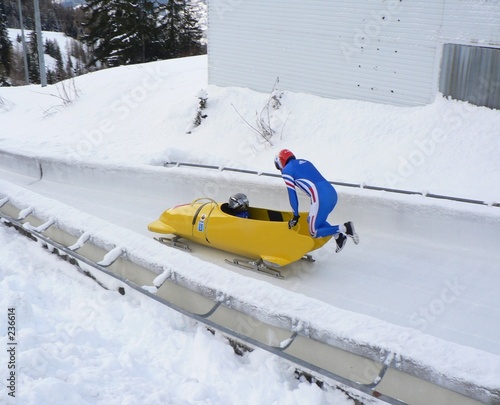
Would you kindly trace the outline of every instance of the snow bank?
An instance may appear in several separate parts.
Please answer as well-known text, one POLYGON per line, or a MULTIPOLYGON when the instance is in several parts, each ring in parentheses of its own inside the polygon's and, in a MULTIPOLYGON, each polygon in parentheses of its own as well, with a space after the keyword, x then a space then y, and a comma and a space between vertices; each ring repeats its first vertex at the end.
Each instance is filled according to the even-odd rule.
POLYGON ((19 151, 29 154, 111 162, 132 162, 140 164, 173 160, 238 167, 273 172, 273 155, 283 147, 291 149, 297 156, 311 159, 330 180, 342 181, 413 190, 491 201, 500 201, 500 139, 498 135, 500 111, 471 105, 438 96, 433 104, 417 107, 399 107, 349 100, 332 100, 284 91, 279 109, 270 111, 270 119, 276 133, 268 143, 252 129, 270 95, 237 88, 221 88, 207 84, 207 57, 200 56, 131 66, 126 66, 93 73, 74 79, 80 94, 65 108, 56 98, 61 84, 41 88, 34 86, 2 89, 2 97, 12 105, 7 114, 2 114, 2 149, 19 151), (199 103, 197 96, 202 88, 208 96, 205 120, 189 134, 199 103))

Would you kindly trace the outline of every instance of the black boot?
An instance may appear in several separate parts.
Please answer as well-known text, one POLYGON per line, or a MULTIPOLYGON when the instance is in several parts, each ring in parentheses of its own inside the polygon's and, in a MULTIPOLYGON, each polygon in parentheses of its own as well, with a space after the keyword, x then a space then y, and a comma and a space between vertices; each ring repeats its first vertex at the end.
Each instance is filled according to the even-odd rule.
POLYGON ((343 233, 339 233, 336 239, 337 246, 336 251, 336 253, 338 253, 342 250, 346 243, 347 239, 347 238, 343 233))
POLYGON ((359 237, 357 233, 355 231, 353 223, 350 220, 348 223, 347 221, 344 225, 346 228, 346 235, 352 238, 354 243, 357 244, 359 243, 359 237))

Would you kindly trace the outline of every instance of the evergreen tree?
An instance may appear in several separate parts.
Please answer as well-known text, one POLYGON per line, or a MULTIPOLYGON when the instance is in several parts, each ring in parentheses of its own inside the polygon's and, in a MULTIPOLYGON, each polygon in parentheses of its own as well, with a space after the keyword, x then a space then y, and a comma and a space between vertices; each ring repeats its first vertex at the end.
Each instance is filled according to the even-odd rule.
POLYGON ((50 69, 47 69, 46 74, 47 83, 49 84, 53 84, 57 82, 56 72, 50 69))
POLYGON ((159 28, 157 23, 160 6, 155 2, 147 0, 88 0, 84 8, 89 16, 85 26, 88 32, 84 39, 93 49, 94 61, 99 61, 109 66, 145 62, 155 60, 162 56, 162 47, 159 28))
POLYGON ((185 9, 182 27, 182 34, 180 44, 182 55, 180 56, 192 56, 206 53, 206 50, 202 43, 203 37, 203 32, 198 21, 199 17, 197 14, 199 11, 199 1, 187 0, 185 2, 185 9))
POLYGON ((85 25, 87 30, 86 41, 93 48, 94 58, 92 62, 99 61, 109 66, 145 62, 168 58, 198 54, 204 52, 200 40, 202 35, 192 10, 192 0, 170 0, 164 4, 148 0, 87 0, 84 10, 88 13, 88 19, 85 25))
POLYGON ((165 11, 161 22, 167 46, 168 57, 173 58, 177 57, 197 55, 203 53, 204 49, 201 43, 202 36, 202 32, 198 24, 196 13, 197 1, 189 0, 169 0, 165 7, 165 11))
POLYGON ((67 55, 66 70, 66 77, 73 77, 75 72, 74 73, 72 58, 71 59, 71 54, 69 51, 67 55))
MULTIPOLYGON (((73 7, 64 2, 53 0, 40 0, 39 3, 42 26, 42 30, 62 32, 77 39, 81 31, 81 24, 83 17, 83 13, 79 7, 73 7)), ((20 28, 19 21, 19 13, 17 0, 4 0, 6 8, 5 11, 7 18, 7 26, 10 28, 20 28)), ((35 29, 34 17, 33 1, 22 1, 22 10, 24 18, 24 28, 31 30, 35 29)))
POLYGON ((66 73, 60 48, 58 43, 56 40, 52 40, 47 39, 45 43, 45 53, 53 57, 56 61, 56 68, 53 74, 54 79, 51 83, 48 79, 48 81, 50 84, 64 80, 66 77, 66 73))
POLYGON ((184 17, 184 0, 169 0, 165 7, 165 12, 162 21, 163 32, 166 42, 168 57, 171 58, 179 57, 181 53, 179 48, 180 44, 182 21, 184 17))
POLYGON ((36 31, 32 31, 29 35, 29 38, 27 42, 27 51, 28 67, 29 77, 30 83, 40 84, 39 63, 37 43, 37 36, 36 31))
POLYGON ((10 75, 11 67, 12 45, 8 33, 6 22, 7 21, 6 16, 4 12, 4 0, 0 0, 0 86, 8 82, 8 79, 10 75))
POLYGON ((69 47, 67 44, 67 62, 66 67, 67 77, 72 77, 75 75, 80 75, 89 71, 86 69, 89 59, 90 61, 90 56, 86 50, 81 42, 75 40, 71 40, 69 47))

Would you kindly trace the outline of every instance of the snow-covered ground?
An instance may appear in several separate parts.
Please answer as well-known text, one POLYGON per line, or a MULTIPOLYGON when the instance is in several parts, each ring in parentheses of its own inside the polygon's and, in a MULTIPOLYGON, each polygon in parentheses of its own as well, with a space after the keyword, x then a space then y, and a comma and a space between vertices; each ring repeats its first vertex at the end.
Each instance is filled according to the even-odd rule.
MULTIPOLYGON (((64 83, 44 88, 32 86, 0 90, 0 149, 28 155, 64 159, 76 166, 96 162, 116 172, 122 165, 143 166, 171 161, 186 161, 274 172, 273 155, 284 146, 313 161, 330 180, 431 192, 494 202, 500 201, 500 139, 498 130, 500 112, 439 97, 428 106, 406 108, 343 100, 328 100, 302 94, 283 93, 280 108, 270 111, 270 121, 276 133, 268 143, 241 118, 253 124, 270 97, 244 89, 208 87, 206 56, 98 71, 75 79, 75 86, 64 83), (192 127, 201 88, 208 94, 206 116, 199 127, 192 127)), ((54 397, 55 390, 76 401, 122 403, 142 401, 150 403, 236 403, 247 397, 246 403, 345 403, 346 397, 295 381, 284 363, 257 351, 243 358, 234 358, 229 347, 200 328, 140 297, 116 297, 74 274, 76 272, 8 229, 0 228, 1 245, 0 262, 3 313, 14 303, 23 317, 19 319, 21 356, 18 363, 26 368, 18 393, 26 392, 26 403, 38 403, 35 398, 54 397), (194 369, 198 363, 209 365, 197 374, 194 369), (79 314, 81 307, 91 315, 79 314), (87 304, 99 298, 96 306, 87 304)), ((381 301, 382 311, 371 304, 362 309, 358 303, 352 307, 376 318, 400 313, 412 313, 411 303, 424 310, 434 302, 435 294, 457 291, 454 274, 464 275, 474 259, 482 264, 467 279, 468 293, 453 297, 466 311, 465 324, 474 324, 476 314, 487 313, 492 320, 488 339, 491 349, 500 343, 499 310, 487 297, 496 295, 495 268, 490 268, 482 250, 466 257, 471 262, 460 267, 461 258, 452 251, 439 251, 439 261, 428 268, 442 275, 427 293, 425 281, 401 275, 399 265, 408 266, 408 258, 419 253, 404 247, 405 241, 397 241, 400 251, 397 265, 367 280, 361 268, 369 264, 370 252, 381 248, 374 236, 364 238, 366 259, 337 272, 331 288, 341 307, 359 287, 381 301), (418 283, 405 303, 397 303, 392 293, 407 282, 418 283), (359 271, 357 286, 340 284, 359 271), (386 280, 392 280, 389 290, 379 293, 386 280), (467 305, 487 311, 468 310, 467 305)), ((285 192, 281 202, 273 195, 265 199, 256 190, 251 199, 287 205, 285 192)), ((94 202, 95 211, 115 223, 112 210, 94 202)), ((498 353, 489 357, 492 376, 500 373, 498 353)), ((80 198, 76 183, 74 196, 56 197, 76 207, 80 198)), ((349 266, 357 254, 347 251, 341 253, 343 266, 349 266)), ((42 194, 59 196, 49 183, 40 184, 42 194)), ((426 316, 417 316, 411 326, 420 333, 426 316)), ((462 208, 464 216, 474 217, 473 208, 462 208)), ((154 210, 159 215, 161 202, 151 199, 154 210)), ((439 334, 427 321, 425 333, 439 334)), ((484 207, 492 217, 500 208, 484 207)), ((466 326, 455 334, 472 337, 473 332, 464 333, 466 326)), ((449 358, 453 349, 441 351, 443 358, 449 358)), ((102 197, 104 193, 87 188, 90 194, 102 197)), ((142 220, 141 214, 132 214, 132 222, 142 220)), ((380 330, 366 332, 373 339, 380 330)), ((92 196, 84 207, 90 211, 92 196)), ((116 207, 130 209, 117 201, 116 207)), ((454 329, 445 327, 448 336, 454 329)))
POLYGON ((30 86, 13 89, 1 89, 1 95, 10 114, 2 114, 1 147, 6 150, 104 162, 109 161, 144 163, 172 160, 251 168, 262 171, 274 171, 273 155, 286 146, 298 156, 311 159, 330 180, 344 181, 452 195, 490 201, 500 201, 500 163, 499 111, 437 97, 434 103, 420 107, 406 108, 348 100, 329 100, 303 94, 285 93, 281 99, 281 108, 271 111, 270 121, 276 133, 269 143, 246 124, 242 117, 255 127, 258 116, 269 99, 269 95, 242 89, 207 86, 207 57, 202 56, 161 63, 119 67, 109 71, 99 71, 76 79, 77 95, 59 96, 70 84, 64 83, 44 88, 30 86), (198 104, 198 94, 203 88, 207 94, 206 120, 190 133, 198 104), (67 109, 63 105, 73 102, 67 109))

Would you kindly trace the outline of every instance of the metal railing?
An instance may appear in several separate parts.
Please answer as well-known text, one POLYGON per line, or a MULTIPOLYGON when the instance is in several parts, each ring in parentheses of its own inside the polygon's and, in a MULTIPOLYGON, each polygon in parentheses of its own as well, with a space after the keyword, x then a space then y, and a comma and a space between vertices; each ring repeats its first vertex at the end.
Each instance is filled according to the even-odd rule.
MULTIPOLYGON (((388 192, 388 193, 410 195, 417 195, 440 200, 446 200, 463 203, 488 206, 496 207, 500 207, 500 202, 488 202, 481 200, 445 195, 409 190, 391 188, 385 187, 354 183, 335 181, 329 181, 332 185, 354 188, 388 192)), ((264 172, 260 172, 255 170, 240 169, 222 166, 184 162, 177 162, 174 161, 162 163, 164 167, 174 166, 175 167, 188 167, 210 169, 220 171, 233 172, 245 174, 250 174, 259 176, 281 178, 280 174, 264 172)))

